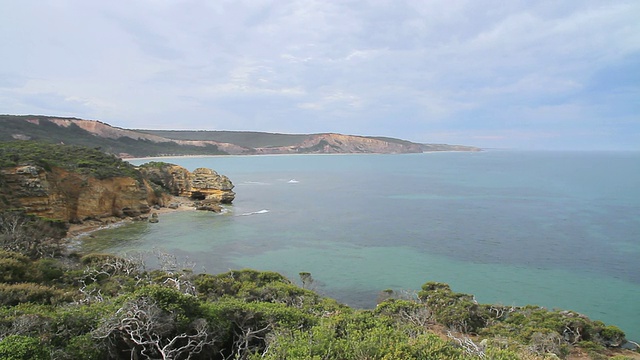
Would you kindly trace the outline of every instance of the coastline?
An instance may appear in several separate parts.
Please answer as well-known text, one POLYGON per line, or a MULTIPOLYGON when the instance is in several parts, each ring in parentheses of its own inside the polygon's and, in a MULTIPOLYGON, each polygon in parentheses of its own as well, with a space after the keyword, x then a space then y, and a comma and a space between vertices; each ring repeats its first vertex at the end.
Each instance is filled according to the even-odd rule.
POLYGON ((150 160, 148 161, 176 158, 217 158, 240 157, 271 157, 278 156, 276 157, 287 156, 338 156, 361 155, 418 155, 423 154, 446 153, 477 153, 478 151, 445 150, 444 150, 440 151, 427 151, 411 153, 285 153, 263 154, 241 154, 219 155, 175 155, 144 157, 132 157, 120 158, 124 161, 135 161, 150 160))
POLYGON ((168 207, 152 208, 148 213, 143 214, 138 217, 130 217, 122 218, 113 216, 94 220, 87 220, 78 224, 70 224, 64 239, 66 241, 71 241, 80 239, 86 236, 90 236, 94 232, 105 229, 121 226, 128 223, 139 221, 148 221, 149 219, 154 213, 158 215, 183 211, 196 211, 194 201, 187 198, 173 196, 172 201, 174 203, 178 203, 178 208, 172 208, 168 207))

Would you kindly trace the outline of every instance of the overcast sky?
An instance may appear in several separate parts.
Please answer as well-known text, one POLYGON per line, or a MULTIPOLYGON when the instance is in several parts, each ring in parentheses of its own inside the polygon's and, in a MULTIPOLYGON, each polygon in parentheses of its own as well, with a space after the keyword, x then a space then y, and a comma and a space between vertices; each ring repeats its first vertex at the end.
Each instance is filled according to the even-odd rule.
POLYGON ((463 144, 485 147, 537 149, 640 149, 640 1, 544 0, 398 0, 380 1, 196 0, 191 1, 165 0, 90 1, 82 0, 0 0, 0 113, 56 115, 100 120, 123 128, 224 130, 248 130, 291 133, 339 132, 349 134, 391 136, 419 142, 463 144))

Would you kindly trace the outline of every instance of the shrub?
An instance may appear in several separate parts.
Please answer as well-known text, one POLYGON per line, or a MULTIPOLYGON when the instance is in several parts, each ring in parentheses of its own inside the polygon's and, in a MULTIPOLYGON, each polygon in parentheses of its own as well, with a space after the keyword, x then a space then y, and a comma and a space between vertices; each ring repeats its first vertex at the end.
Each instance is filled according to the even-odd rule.
MULTIPOLYGON (((203 312, 200 303, 196 297, 185 294, 175 289, 158 285, 151 285, 140 288, 132 294, 135 298, 149 298, 162 310, 177 316, 177 320, 183 323, 188 323, 192 321, 196 318, 201 317, 203 312)), ((126 295, 124 299, 129 298, 126 295)))
POLYGON ((92 338, 90 334, 85 334, 71 338, 65 348, 57 354, 55 358, 61 360, 74 360, 78 359, 89 360, 98 360, 106 358, 106 354, 98 343, 92 338))
POLYGON ((66 235, 66 224, 58 221, 41 218, 29 215, 19 211, 8 211, 0 213, 0 249, 8 251, 17 252, 33 259, 48 256, 53 256, 59 254, 62 247, 61 240, 66 235))
POLYGON ((260 298, 256 293, 259 289, 269 285, 280 284, 293 285, 290 281, 280 274, 273 272, 263 272, 250 269, 245 269, 241 270, 235 270, 216 275, 202 274, 197 276, 195 280, 195 285, 198 292, 204 294, 210 299, 216 299, 225 295, 242 297, 248 300, 259 300, 260 298))
POLYGON ((299 330, 288 328, 283 328, 276 331, 275 336, 269 337, 268 349, 265 354, 254 354, 253 359, 342 359, 346 360, 371 359, 463 359, 464 355, 461 350, 456 348, 433 333, 423 332, 411 336, 401 328, 396 328, 383 318, 377 317, 369 311, 345 313, 323 319, 322 322, 308 330, 299 330))
POLYGON ((140 180, 141 176, 134 166, 112 155, 107 154, 97 149, 80 146, 53 144, 31 141, 13 141, 9 142, 0 142, 0 167, 23 165, 37 165, 48 171, 52 171, 53 167, 58 167, 69 171, 102 179, 117 177, 131 177, 140 180), (17 159, 8 154, 20 154, 17 159))
POLYGON ((37 274, 43 282, 48 283, 55 282, 63 278, 65 273, 65 269, 63 267, 60 262, 54 259, 40 259, 34 263, 34 267, 38 274, 37 274))
POLYGON ((22 303, 27 302, 48 305, 72 301, 71 295, 63 291, 49 286, 45 286, 32 283, 21 283, 17 284, 0 284, 0 306, 13 306, 22 303))
POLYGON ((12 283, 28 281, 31 275, 31 265, 29 259, 21 254, 2 250, 0 250, 0 282, 8 283, 12 283))
POLYGON ((434 282, 427 282, 422 286, 422 290, 418 294, 419 299, 426 303, 437 321, 455 330, 467 333, 472 332, 476 332, 486 326, 491 316, 486 308, 481 306, 477 303, 472 295, 452 292, 448 284, 434 282))
POLYGON ((600 330, 599 334, 605 346, 611 346, 615 347, 620 346, 625 342, 625 334, 622 330, 615 326, 609 325, 600 330))
POLYGON ((0 342, 0 359, 7 360, 49 360, 50 357, 48 349, 42 345, 38 339, 32 337, 17 335, 9 335, 0 342))

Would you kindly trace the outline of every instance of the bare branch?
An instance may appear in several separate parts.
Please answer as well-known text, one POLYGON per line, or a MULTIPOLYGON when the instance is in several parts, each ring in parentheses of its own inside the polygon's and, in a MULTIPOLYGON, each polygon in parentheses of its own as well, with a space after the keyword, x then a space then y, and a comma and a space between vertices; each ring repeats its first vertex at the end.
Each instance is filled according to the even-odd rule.
POLYGON ((484 351, 485 346, 483 343, 477 344, 467 336, 464 336, 460 338, 453 335, 451 331, 447 331, 447 336, 459 345, 464 351, 466 353, 472 356, 476 356, 482 358, 487 357, 484 351))
POLYGON ((92 333, 95 338, 104 339, 108 344, 111 351, 117 351, 120 343, 126 343, 130 348, 132 359, 139 355, 146 359, 174 359, 186 355, 189 360, 191 356, 199 353, 207 346, 213 345, 217 340, 208 333, 206 320, 202 319, 195 320, 189 332, 175 334, 176 324, 174 316, 158 307, 152 300, 145 298, 140 298, 123 305, 112 318, 108 319, 92 333))

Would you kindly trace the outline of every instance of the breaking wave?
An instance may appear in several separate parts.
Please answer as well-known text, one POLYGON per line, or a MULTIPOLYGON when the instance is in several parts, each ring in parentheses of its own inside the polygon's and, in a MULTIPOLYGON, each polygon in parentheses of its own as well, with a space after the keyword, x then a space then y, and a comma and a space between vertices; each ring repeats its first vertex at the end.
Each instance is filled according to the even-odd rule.
POLYGON ((238 216, 247 216, 259 214, 264 214, 269 212, 269 210, 265 209, 257 211, 246 213, 241 214, 238 216))

